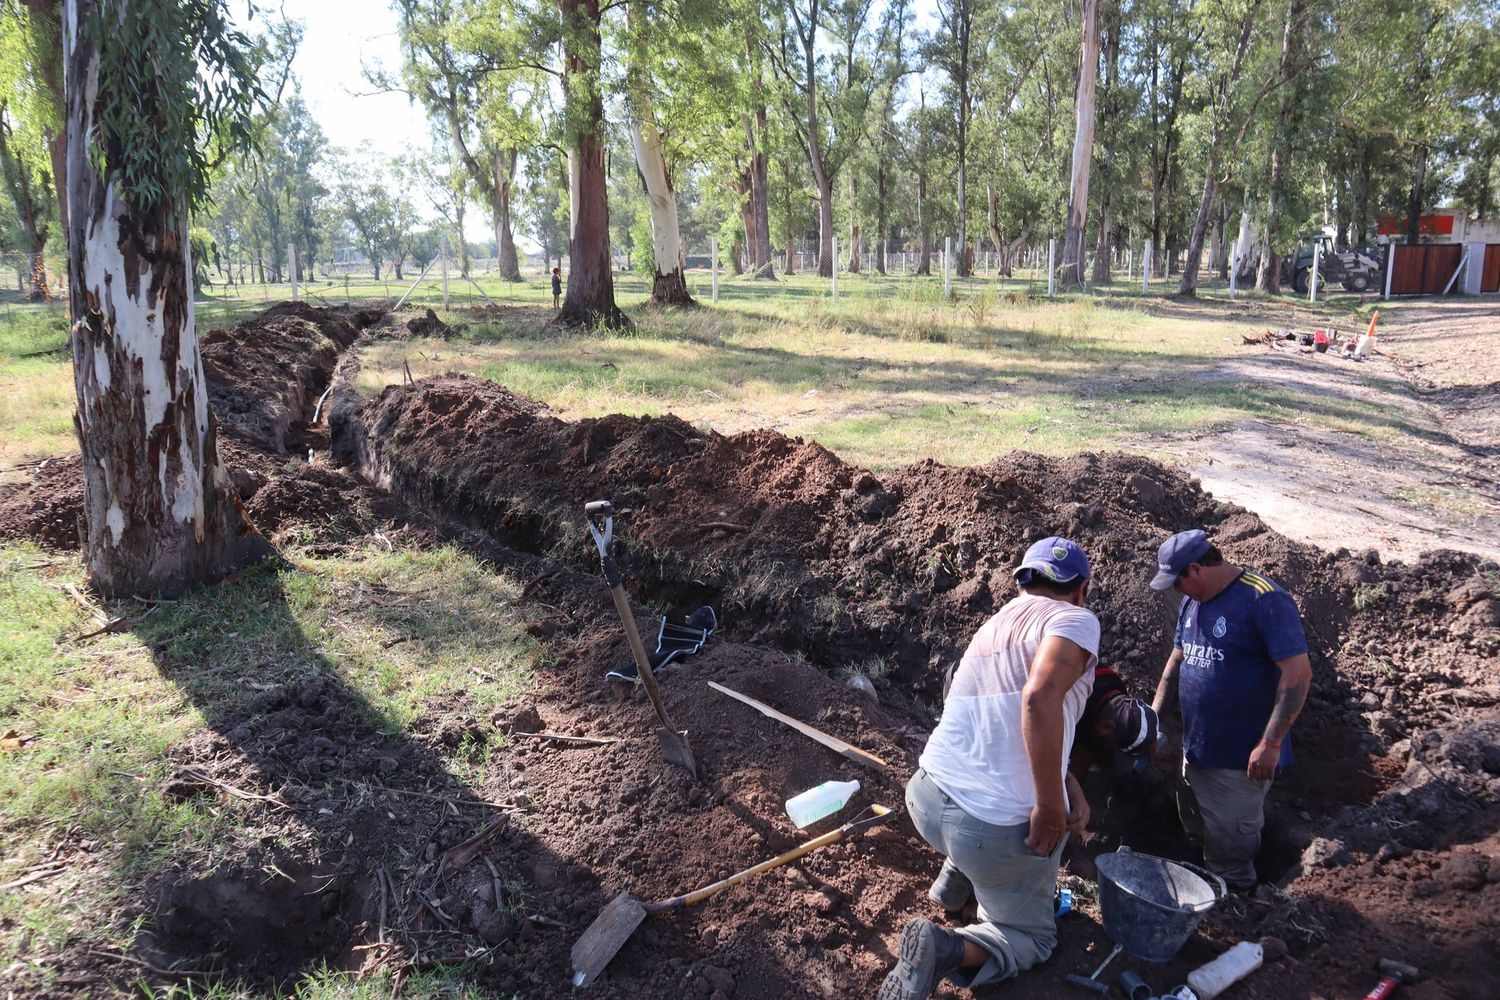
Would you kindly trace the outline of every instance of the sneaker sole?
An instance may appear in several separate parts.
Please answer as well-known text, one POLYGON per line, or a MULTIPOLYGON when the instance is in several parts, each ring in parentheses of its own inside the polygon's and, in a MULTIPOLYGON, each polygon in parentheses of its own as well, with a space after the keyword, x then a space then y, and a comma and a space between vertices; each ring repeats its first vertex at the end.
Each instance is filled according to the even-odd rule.
POLYGON ((939 978, 935 973, 934 934, 927 929, 937 930, 930 922, 912 922, 903 930, 898 946, 898 963, 886 977, 877 995, 877 1000, 925 1000, 935 989, 939 978), (932 971, 924 989, 921 981, 923 965, 932 971), (922 961, 925 954, 927 962, 922 961))

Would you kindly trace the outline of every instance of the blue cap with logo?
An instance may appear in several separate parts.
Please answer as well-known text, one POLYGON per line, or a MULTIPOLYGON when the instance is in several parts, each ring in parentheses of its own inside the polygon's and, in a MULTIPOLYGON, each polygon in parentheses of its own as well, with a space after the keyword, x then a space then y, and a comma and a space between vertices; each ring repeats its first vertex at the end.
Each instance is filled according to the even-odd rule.
POLYGON ((1162 543, 1158 552, 1158 572, 1149 584, 1154 590, 1163 591, 1171 589, 1178 578, 1191 564, 1201 559, 1212 546, 1205 532, 1199 528, 1176 533, 1162 543))
POLYGON ((1067 583, 1090 578, 1091 570, 1088 558, 1081 547, 1071 540, 1057 536, 1052 536, 1034 543, 1027 551, 1020 565, 1013 574, 1018 583, 1024 585, 1032 580, 1034 574, 1039 574, 1057 583, 1067 583))

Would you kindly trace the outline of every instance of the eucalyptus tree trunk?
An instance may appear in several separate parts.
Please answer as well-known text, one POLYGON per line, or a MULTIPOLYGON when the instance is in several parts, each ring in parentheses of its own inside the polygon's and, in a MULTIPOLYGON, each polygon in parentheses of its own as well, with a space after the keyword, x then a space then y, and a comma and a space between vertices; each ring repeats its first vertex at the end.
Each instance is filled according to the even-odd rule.
POLYGON ((6 109, 4 100, 0 98, 0 175, 16 216, 27 254, 27 277, 26 300, 32 302, 46 301, 51 297, 47 285, 44 258, 45 247, 50 237, 50 229, 43 216, 43 193, 33 188, 29 169, 14 147, 14 139, 4 113, 6 109))
POLYGON ((684 258, 675 194, 664 156, 661 134, 655 123, 649 98, 640 93, 634 100, 629 129, 639 175, 645 189, 652 233, 653 259, 653 276, 650 302, 659 305, 696 305, 687 288, 684 258))
POLYGON ((631 39, 626 73, 629 104, 629 133, 639 176, 645 191, 652 235, 653 277, 650 302, 657 305, 696 305, 686 285, 684 256, 675 195, 665 154, 662 134, 656 123, 645 46, 643 13, 637 6, 629 6, 626 13, 631 39))
POLYGON ((916 210, 918 234, 918 264, 914 274, 928 277, 931 273, 930 256, 931 252, 925 217, 925 206, 928 182, 925 159, 921 159, 917 175, 916 198, 916 210))
POLYGON ((629 328, 634 326, 615 303, 611 266, 604 116, 598 68, 601 60, 600 0, 560 0, 564 34, 564 93, 570 127, 576 129, 569 148, 571 227, 568 281, 559 321, 567 326, 629 328))
POLYGON ((1294 88, 1287 86, 1297 56, 1298 28, 1304 0, 1289 0, 1280 56, 1279 73, 1284 89, 1280 99, 1275 132, 1272 143, 1266 213, 1261 231, 1261 254, 1256 280, 1256 290, 1277 295, 1280 291, 1280 255, 1275 244, 1286 198, 1285 177, 1292 153, 1293 112, 1297 96, 1294 88))
POLYGON ((849 170, 850 212, 850 255, 848 269, 849 273, 860 273, 862 264, 861 229, 858 205, 858 172, 851 166, 849 170))
MULTIPOLYGON (((100 49, 85 27, 97 11, 95 0, 66 0, 64 23, 70 305, 74 321, 71 339, 78 407, 74 418, 82 451, 84 479, 84 559, 93 587, 107 597, 176 595, 195 584, 212 581, 269 552, 269 545, 247 520, 219 457, 195 330, 186 192, 170 192, 144 210, 124 197, 119 165, 91 149, 106 96, 98 93, 100 49)), ((146 82, 131 97, 148 116, 154 103, 177 98, 146 82)), ((131 0, 114 0, 111 13, 127 9, 131 0)), ((134 136, 133 142, 152 142, 150 136, 134 136)))
POLYGON ((1099 0, 1081 0, 1083 37, 1075 107, 1075 141, 1073 146, 1066 235, 1064 245, 1061 277, 1063 286, 1081 286, 1083 282, 1083 250, 1088 201, 1089 177, 1093 148, 1095 124, 1094 104, 1100 47, 1099 20, 1099 0))
POLYGON ((513 235, 511 200, 519 150, 512 148, 494 151, 492 158, 493 185, 492 216, 496 238, 499 274, 504 280, 521 281, 518 258, 513 235))
POLYGON ((877 166, 876 179, 877 201, 877 244, 875 254, 875 268, 880 275, 887 275, 887 257, 889 238, 887 197, 888 177, 883 157, 877 166))
POLYGON ((795 263, 795 226, 793 214, 793 179, 790 163, 783 157, 781 163, 783 203, 785 226, 785 257, 783 273, 789 277, 796 274, 795 263))

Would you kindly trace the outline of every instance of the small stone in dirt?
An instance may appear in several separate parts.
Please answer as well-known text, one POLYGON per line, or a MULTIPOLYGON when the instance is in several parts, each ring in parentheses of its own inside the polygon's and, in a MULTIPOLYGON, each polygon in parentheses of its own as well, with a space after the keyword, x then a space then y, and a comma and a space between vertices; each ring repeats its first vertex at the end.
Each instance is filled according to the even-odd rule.
POLYGON ((1320 867, 1340 867, 1353 863, 1353 858, 1341 840, 1320 837, 1313 840, 1303 852, 1302 863, 1305 868, 1320 867))
POLYGON ((544 731, 546 726, 535 706, 529 703, 504 706, 495 712, 493 719, 496 725, 502 732, 508 735, 519 732, 535 733, 544 731))
POLYGON ((1387 842, 1380 847, 1374 856, 1374 860, 1378 863, 1383 863, 1411 855, 1411 848, 1395 842, 1387 842))
POLYGON ((1438 882, 1453 891, 1472 891, 1483 887, 1487 881, 1489 862, 1483 855, 1467 851, 1455 853, 1445 862, 1437 877, 1438 882))
POLYGON ((511 916, 505 913, 496 913, 484 920, 479 929, 479 935, 488 944, 492 946, 507 940, 513 936, 515 929, 515 921, 511 916))
POLYGON ((1366 708, 1374 709, 1380 707, 1382 703, 1380 697, 1373 692, 1367 692, 1360 698, 1360 705, 1366 708))
POLYGON ((847 680, 847 686, 875 704, 879 705, 879 696, 873 684, 868 677, 862 674, 854 674, 847 680))
POLYGON ((726 996, 732 996, 736 988, 735 980, 728 970, 715 966, 709 965, 702 968, 703 977, 711 984, 713 990, 726 996))
POLYGON ((1272 936, 1262 937, 1258 942, 1263 951, 1265 964, 1273 964, 1285 958, 1289 952, 1288 946, 1285 941, 1278 937, 1272 936))

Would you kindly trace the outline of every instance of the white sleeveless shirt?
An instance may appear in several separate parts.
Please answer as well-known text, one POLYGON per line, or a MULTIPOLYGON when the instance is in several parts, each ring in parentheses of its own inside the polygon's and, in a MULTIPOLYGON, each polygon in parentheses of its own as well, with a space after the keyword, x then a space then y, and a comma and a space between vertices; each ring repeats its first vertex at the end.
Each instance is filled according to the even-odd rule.
POLYGON ((1092 687, 1101 629, 1093 612, 1050 597, 1022 594, 1009 602, 976 632, 954 675, 941 718, 920 759, 920 766, 951 799, 969 814, 994 825, 1010 826, 1028 822, 1037 797, 1022 734, 1022 695, 1033 660, 1044 637, 1054 635, 1069 639, 1090 654, 1088 667, 1065 695, 1061 778, 1065 771, 1076 725, 1092 687))

